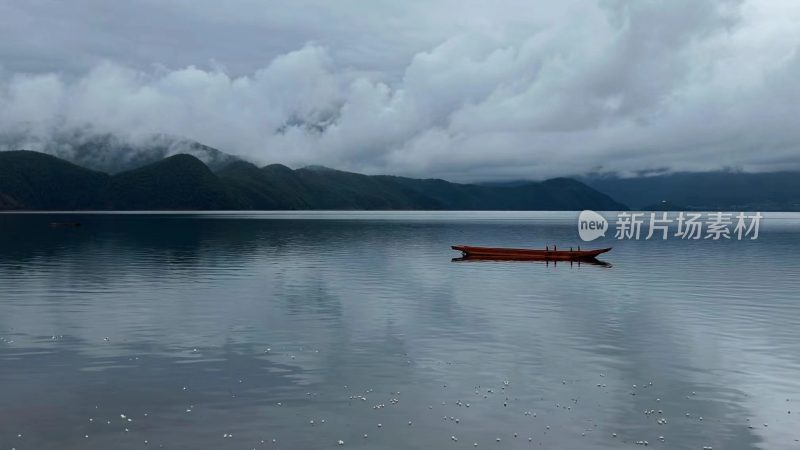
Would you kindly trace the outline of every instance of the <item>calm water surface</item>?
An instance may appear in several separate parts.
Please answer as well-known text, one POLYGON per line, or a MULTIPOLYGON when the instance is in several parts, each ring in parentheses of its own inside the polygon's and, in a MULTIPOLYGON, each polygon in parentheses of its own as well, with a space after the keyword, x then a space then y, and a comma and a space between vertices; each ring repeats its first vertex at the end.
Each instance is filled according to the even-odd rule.
POLYGON ((0 214, 0 449, 297 449, 348 448, 382 449, 465 448, 606 449, 635 448, 638 440, 663 449, 800 449, 800 214, 768 214, 758 241, 598 241, 590 246, 615 246, 605 258, 613 267, 513 262, 452 262, 451 244, 512 246, 577 245, 576 213, 228 213, 224 214, 0 214), (80 220, 78 229, 49 228, 53 220, 80 220))

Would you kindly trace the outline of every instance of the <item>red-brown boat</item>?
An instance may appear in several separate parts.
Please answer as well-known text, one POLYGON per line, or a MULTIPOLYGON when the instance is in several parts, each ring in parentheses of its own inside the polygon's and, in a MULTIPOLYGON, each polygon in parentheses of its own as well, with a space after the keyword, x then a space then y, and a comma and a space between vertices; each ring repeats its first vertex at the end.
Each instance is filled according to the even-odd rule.
POLYGON ((463 257, 468 258, 493 259, 520 260, 557 261, 570 261, 593 260, 600 254, 608 252, 612 248, 607 248, 588 250, 569 249, 571 250, 531 249, 497 248, 485 247, 460 246, 451 246, 452 249, 462 252, 463 257))

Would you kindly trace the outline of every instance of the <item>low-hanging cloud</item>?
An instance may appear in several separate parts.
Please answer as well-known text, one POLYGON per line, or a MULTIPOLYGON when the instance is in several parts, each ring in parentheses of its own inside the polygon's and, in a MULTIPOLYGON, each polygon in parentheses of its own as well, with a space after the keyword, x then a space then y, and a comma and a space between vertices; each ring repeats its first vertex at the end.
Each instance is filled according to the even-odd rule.
POLYGON ((800 77, 800 29, 791 25, 800 19, 800 7, 795 2, 719 0, 622 1, 601 0, 596 3, 568 2, 529 23, 524 32, 494 32, 474 28, 439 39, 438 43, 410 54, 398 68, 392 65, 376 68, 325 42, 298 43, 297 49, 278 54, 260 68, 238 75, 223 66, 170 69, 163 66, 144 68, 109 58, 78 75, 0 72, 0 134, 20 137, 34 148, 63 130, 90 128, 95 133, 113 133, 131 140, 162 133, 186 137, 260 163, 279 162, 294 166, 321 164, 351 170, 468 180, 531 178, 598 172, 633 173, 650 170, 708 170, 731 168, 759 171, 800 167, 800 77))

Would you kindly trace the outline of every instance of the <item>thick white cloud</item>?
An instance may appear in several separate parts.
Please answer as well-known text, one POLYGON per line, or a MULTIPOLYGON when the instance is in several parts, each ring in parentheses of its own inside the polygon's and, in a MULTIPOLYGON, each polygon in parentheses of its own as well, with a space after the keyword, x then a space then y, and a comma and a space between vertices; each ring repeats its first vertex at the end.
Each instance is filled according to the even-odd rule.
MULTIPOLYGON (((184 136, 260 162, 282 162, 290 165, 323 164, 343 169, 467 180, 546 177, 599 171, 704 170, 733 167, 748 170, 800 168, 800 63, 800 4, 790 0, 724 0, 566 1, 544 7, 510 0, 486 7, 479 3, 441 1, 407 8, 393 2, 343 2, 336 7, 308 2, 262 9, 263 3, 243 0, 223 11, 207 2, 140 3, 161 14, 153 22, 168 28, 154 35, 176 37, 169 45, 198 57, 197 66, 172 67, 173 61, 156 45, 149 57, 124 55, 125 45, 112 41, 104 52, 76 37, 71 43, 88 55, 85 69, 64 62, 64 71, 21 71, 22 66, 45 67, 50 60, 39 50, 22 59, 1 45, 0 133, 18 134, 20 130, 41 137, 55 131, 90 126, 97 132, 114 132, 133 139, 158 132, 184 136), (268 62, 254 68, 247 49, 259 47, 259 42, 242 41, 244 30, 270 29, 262 36, 296 48, 273 50, 268 62), (219 53, 204 54, 192 47, 194 35, 180 36, 169 30, 185 30, 191 24, 205 24, 214 34, 230 30, 230 39, 210 47, 219 53)), ((104 25, 91 27, 96 37, 129 33, 129 23, 116 34, 104 25)), ((113 22, 119 12, 105 7, 113 22)), ((49 14, 41 20, 64 24, 49 14)))

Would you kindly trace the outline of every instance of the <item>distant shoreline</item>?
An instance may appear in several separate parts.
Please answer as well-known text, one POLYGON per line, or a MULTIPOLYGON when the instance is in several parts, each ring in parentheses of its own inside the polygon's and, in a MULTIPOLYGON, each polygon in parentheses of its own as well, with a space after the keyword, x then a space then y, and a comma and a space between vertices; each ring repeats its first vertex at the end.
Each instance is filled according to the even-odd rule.
POLYGON ((568 178, 555 178, 539 182, 529 182, 512 186, 494 186, 454 183, 439 179, 418 179, 385 175, 367 175, 319 167, 294 169, 276 164, 260 167, 238 159, 215 171, 198 158, 188 154, 179 154, 124 172, 110 174, 85 168, 51 155, 30 151, 0 151, 0 210, 119 211, 142 211, 327 210, 612 210, 628 208, 607 195, 579 181, 568 178))

